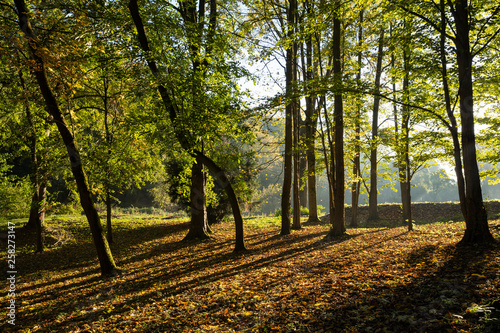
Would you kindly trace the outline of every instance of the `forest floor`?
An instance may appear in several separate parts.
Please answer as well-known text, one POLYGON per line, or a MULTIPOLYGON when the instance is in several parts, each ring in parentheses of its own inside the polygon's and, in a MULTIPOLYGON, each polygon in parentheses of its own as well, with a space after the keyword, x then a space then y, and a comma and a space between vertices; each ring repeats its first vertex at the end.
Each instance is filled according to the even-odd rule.
MULTIPOLYGON (((7 323, 7 264, 3 259, 0 331, 33 332, 499 332, 500 323, 500 206, 489 205, 490 229, 498 242, 483 246, 456 246, 464 231, 464 226, 450 205, 428 204, 421 209, 427 217, 418 217, 415 206, 415 230, 410 232, 398 222, 398 204, 388 208, 381 207, 381 220, 369 224, 362 217, 359 228, 349 228, 346 235, 330 242, 324 240, 330 228, 324 223, 309 225, 304 222, 304 228, 287 236, 279 236, 279 218, 249 218, 245 220, 245 238, 248 252, 233 254, 234 226, 230 221, 215 225, 212 239, 200 242, 182 242, 188 227, 187 220, 167 219, 151 216, 125 216, 114 219, 114 243, 111 248, 122 273, 116 277, 102 279, 87 224, 82 217, 49 217, 47 224, 46 242, 50 246, 41 254, 33 254, 34 235, 16 227, 16 242, 15 327, 7 323)), ((1 256, 6 259, 6 244, 1 244, 1 256)))

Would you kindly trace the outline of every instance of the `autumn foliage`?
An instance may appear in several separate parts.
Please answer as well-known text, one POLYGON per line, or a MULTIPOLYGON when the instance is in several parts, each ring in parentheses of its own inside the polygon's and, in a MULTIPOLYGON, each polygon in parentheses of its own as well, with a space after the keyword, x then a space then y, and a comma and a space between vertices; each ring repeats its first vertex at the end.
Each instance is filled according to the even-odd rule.
MULTIPOLYGON (((28 245, 30 235, 19 239, 17 301, 19 305, 15 330, 19 332, 452 332, 494 332, 499 325, 500 247, 498 242, 487 246, 456 247, 464 231, 464 222, 417 223, 413 232, 402 226, 348 229, 348 234, 329 243, 324 240, 329 231, 329 224, 304 225, 304 229, 285 236, 279 236, 279 221, 275 218, 245 220, 248 252, 233 254, 234 241, 233 222, 218 224, 212 239, 201 242, 182 242, 188 227, 186 220, 137 217, 132 219, 123 217, 116 220, 115 239, 112 249, 122 273, 117 277, 102 279, 93 246, 84 223, 76 218, 49 222, 51 228, 45 241, 56 244, 43 253, 33 254, 28 245)), ((491 221, 491 229, 496 239, 500 239, 500 220, 491 221)), ((12 329, 3 320, 0 331, 12 329)))

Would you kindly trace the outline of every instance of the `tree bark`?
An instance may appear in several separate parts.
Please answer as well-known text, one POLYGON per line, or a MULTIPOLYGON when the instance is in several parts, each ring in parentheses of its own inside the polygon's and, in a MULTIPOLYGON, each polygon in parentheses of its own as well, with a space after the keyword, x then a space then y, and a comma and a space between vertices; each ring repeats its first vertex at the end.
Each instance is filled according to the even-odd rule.
MULTIPOLYGON (((411 178, 410 165, 410 161, 409 154, 410 156, 409 147, 409 138, 406 139, 405 145, 406 149, 405 153, 406 171, 407 176, 406 189, 406 199, 405 197, 406 202, 402 205, 407 207, 408 215, 407 225, 408 231, 412 231, 413 229, 412 211, 411 204, 411 178)), ((408 127, 407 132, 409 132, 409 128, 408 127)))
POLYGON ((36 180, 35 184, 35 188, 31 203, 29 219, 27 223, 23 228, 30 229, 34 229, 36 233, 36 252, 38 253, 43 252, 44 248, 44 243, 43 230, 45 214, 45 205, 47 184, 45 180, 36 180))
POLYGON ((374 93, 374 97, 372 121, 372 143, 370 157, 370 180, 369 203, 369 209, 368 220, 375 220, 379 218, 378 211, 378 197, 377 174, 378 156, 377 158, 378 134, 378 117, 380 102, 380 85, 382 70, 382 62, 384 54, 384 30, 382 29, 380 33, 378 49, 374 93))
POLYGON ((310 223, 319 222, 318 213, 317 201, 316 170, 316 156, 315 141, 316 135, 317 115, 312 119, 311 119, 307 126, 307 187, 309 216, 308 221, 310 223))
POLYGON ((308 207, 308 197, 307 174, 307 149, 306 144, 307 136, 306 132, 307 132, 305 121, 301 120, 300 124, 299 135, 299 148, 298 146, 299 152, 299 182, 298 187, 299 185, 299 193, 300 203, 301 207, 308 207))
POLYGON ((109 244, 111 244, 115 241, 113 241, 112 226, 112 210, 111 199, 110 190, 106 188, 106 196, 105 200, 106 206, 106 233, 107 239, 109 244))
MULTIPOLYGON (((413 230, 413 226, 411 206, 411 179, 409 142, 409 135, 410 129, 409 125, 410 113, 410 109, 407 105, 403 107, 402 124, 401 128, 402 132, 402 141, 403 151, 401 155, 403 160, 400 166, 400 178, 402 175, 401 186, 403 213, 403 221, 407 226, 409 231, 413 230)), ((409 82, 407 74, 404 79, 403 90, 407 94, 409 82)))
MULTIPOLYGON (((301 155, 299 144, 300 135, 299 135, 301 119, 299 109, 298 100, 293 96, 293 162, 294 166, 293 173, 293 217, 292 230, 301 230, 301 212, 300 183, 301 175, 300 171, 301 167, 300 165, 301 163, 300 159, 301 155)), ((293 75, 294 77, 294 82, 296 82, 296 65, 295 70, 293 75)))
POLYGON ((455 168, 455 172, 457 179, 457 184, 460 203, 462 214, 465 218, 467 214, 465 194, 465 184, 462 165, 462 160, 460 143, 459 139, 457 122, 452 107, 452 106, 448 81, 447 64, 447 60, 445 47, 446 35, 445 36, 446 28, 446 17, 444 0, 440 0, 441 22, 440 45, 440 56, 442 68, 441 72, 442 76, 443 89, 445 98, 445 102, 447 114, 450 121, 448 128, 452 137, 454 156, 455 168))
POLYGON ((45 212, 45 204, 47 184, 45 180, 42 180, 40 185, 38 189, 38 198, 37 196, 38 209, 36 221, 37 246, 37 252, 42 252, 44 249, 44 242, 43 231, 45 212))
POLYGON ((293 171, 293 211, 292 230, 298 230, 302 229, 301 224, 301 200, 300 181, 301 177, 300 168, 301 160, 300 162, 299 139, 299 134, 298 136, 299 129, 298 122, 299 112, 296 101, 294 101, 294 116, 293 147, 294 145, 293 154, 293 162, 294 166, 293 171))
MULTIPOLYGON (((297 61, 298 47, 297 42, 293 41, 292 46, 293 61, 292 64, 292 83, 291 90, 286 92, 291 95, 291 102, 293 106, 292 110, 293 142, 293 146, 292 150, 293 154, 293 211, 292 230, 301 230, 301 192, 300 187, 302 174, 301 173, 301 150, 299 145, 301 136, 301 125, 300 106, 299 101, 294 92, 298 74, 297 69, 297 61)), ((298 17, 297 0, 290 1, 290 14, 294 16, 290 27, 293 31, 297 28, 295 22, 298 22, 298 17)))
POLYGON ((405 75, 403 81, 403 99, 405 103, 402 109, 402 116, 400 144, 398 164, 400 179, 401 194, 402 206, 403 224, 408 226, 408 230, 412 230, 411 197, 411 178, 409 153, 410 128, 409 124, 410 120, 410 97, 409 86, 410 82, 409 78, 410 68, 410 49, 406 44, 403 53, 403 63, 405 75))
POLYGON ((109 128, 109 124, 108 95, 108 80, 105 76, 103 80, 104 92, 103 100, 104 108, 104 116, 105 136, 107 148, 107 153, 105 169, 106 167, 105 192, 106 216, 106 232, 108 243, 113 243, 112 226, 112 218, 111 191, 111 159, 112 151, 111 147, 112 141, 112 137, 111 132, 109 128))
POLYGON ((328 208, 330 223, 332 223, 333 216, 335 211, 334 194, 334 185, 335 180, 334 173, 335 166, 334 155, 335 157, 333 140, 331 132, 333 132, 332 126, 329 118, 328 111, 326 107, 326 96, 322 95, 320 98, 320 108, 322 108, 325 120, 326 132, 323 128, 323 124, 321 116, 319 118, 321 133, 321 141, 325 167, 328 184, 328 208))
MULTIPOLYGON (((345 223, 345 195, 344 156, 343 138, 344 132, 343 116, 342 79, 341 47, 342 39, 340 11, 338 9, 334 15, 333 32, 333 63, 335 87, 334 102, 334 123, 335 131, 334 135, 335 141, 335 166, 334 170, 335 174, 334 199, 334 214, 330 217, 331 229, 327 237, 336 237, 344 234, 346 230, 345 223)), ((336 0, 337 9, 340 8, 341 2, 336 0)))
POLYGON ((30 207, 30 213, 28 221, 24 227, 27 229, 35 229, 37 236, 37 248, 36 252, 42 252, 44 247, 43 240, 43 234, 42 236, 45 214, 46 189, 47 185, 46 176, 40 164, 40 159, 38 155, 38 144, 36 136, 37 134, 31 117, 31 113, 27 107, 28 122, 32 128, 32 133, 30 139, 30 143, 31 157, 33 165, 33 171, 32 182, 34 186, 34 189, 30 207))
MULTIPOLYGON (((314 80, 317 75, 316 73, 318 66, 318 57, 314 57, 314 52, 320 52, 313 47, 313 34, 307 34, 305 43, 306 45, 304 73, 304 78, 308 92, 305 98, 305 140, 307 168, 307 201, 307 205, 309 212, 308 222, 311 223, 319 222, 318 214, 317 199, 316 172, 316 156, 315 143, 319 108, 315 107, 317 98, 314 84, 314 80)), ((310 1, 306 0, 304 4, 308 16, 311 15, 312 5, 310 1)))
POLYGON ((87 217, 100 263, 101 271, 102 275, 113 275, 117 273, 117 268, 115 264, 107 241, 104 235, 97 210, 96 209, 89 190, 86 176, 83 169, 81 159, 74 139, 68 127, 55 97, 50 87, 47 79, 44 61, 38 54, 38 45, 29 21, 29 12, 24 0, 15 0, 20 29, 27 38, 31 53, 32 58, 35 64, 32 70, 37 81, 48 110, 52 116, 57 126, 63 141, 66 146, 71 164, 71 168, 77 185, 81 203, 87 217))
POLYGON ((30 135, 28 136, 29 146, 33 168, 32 178, 31 180, 34 186, 34 191, 31 202, 29 219, 27 223, 24 227, 27 229, 35 229, 37 237, 36 244, 36 252, 42 252, 44 248, 43 233, 43 229, 45 214, 46 188, 47 187, 46 172, 42 168, 40 158, 38 152, 39 148, 38 145, 37 130, 34 123, 29 102, 25 94, 26 86, 22 70, 18 71, 21 89, 23 90, 23 97, 25 104, 25 110, 26 116, 30 129, 30 135))
MULTIPOLYGON (((363 100, 360 93, 357 97, 357 101, 355 119, 355 125, 354 150, 355 154, 353 162, 353 180, 351 190, 352 212, 350 226, 353 227, 358 227, 358 210, 360 189, 361 171, 361 146, 360 142, 361 132, 361 111, 363 100)), ((356 82, 360 91, 361 91, 362 54, 363 34, 363 19, 364 11, 361 9, 359 16, 358 45, 358 51, 357 60, 358 70, 356 78, 356 82)))
POLYGON ((190 199, 191 205, 191 216, 190 227, 188 233, 183 240, 201 239, 205 239, 209 238, 208 233, 209 228, 208 225, 206 203, 206 185, 202 162, 200 158, 196 158, 196 163, 193 165, 192 170, 190 199))
POLYGON ((293 143, 292 134, 292 105, 286 105, 285 110, 285 140, 284 163, 284 173, 283 188, 281 200, 281 228, 280 235, 287 235, 291 233, 291 218, 290 214, 291 204, 292 172, 293 167, 292 162, 292 147, 293 143))
POLYGON ((211 159, 200 152, 195 150, 194 153, 196 158, 200 160, 212 173, 219 182, 220 186, 224 188, 228 196, 232 209, 235 222, 235 246, 234 251, 236 252, 245 251, 246 249, 244 241, 244 235, 243 220, 240 211, 239 203, 237 197, 231 184, 224 171, 218 166, 211 159))
MULTIPOLYGON (((284 164, 284 173, 283 188, 281 206, 281 228, 280 235, 287 235, 291 233, 291 219, 290 215, 291 201, 291 193, 293 177, 293 139, 294 109, 295 107, 293 93, 296 68, 296 51, 295 44, 288 46, 286 50, 286 95, 285 118, 285 141, 284 164)), ((297 4, 297 0, 290 0, 287 14, 287 26, 288 28, 287 37, 291 39, 293 37, 297 4)))
POLYGON ((473 103, 472 55, 471 51, 469 35, 470 28, 469 17, 469 5, 467 0, 457 0, 454 6, 449 2, 455 23, 456 37, 455 43, 459 77, 459 86, 460 112, 461 118, 463 163, 465 183, 465 198, 466 214, 465 218, 466 228, 464 235, 460 243, 480 243, 493 241, 494 239, 490 232, 488 225, 487 214, 483 201, 479 170, 477 161, 474 124, 473 103))
POLYGON ((29 217, 27 222, 24 226, 25 229, 29 229, 32 230, 36 228, 39 210, 38 205, 39 207, 38 196, 38 190, 36 185, 32 196, 30 207, 30 212, 29 217))
MULTIPOLYGON (((192 110, 199 110, 203 103, 203 78, 206 72, 206 65, 202 59, 201 52, 204 26, 205 4, 205 0, 200 0, 198 12, 197 10, 196 1, 189 1, 183 0, 179 2, 179 10, 183 19, 190 53, 190 58, 192 63, 191 84, 191 93, 193 98, 192 105, 192 110)), ((184 239, 204 239, 209 238, 208 233, 208 226, 206 200, 206 188, 203 167, 198 158, 192 170, 191 201, 190 199, 191 216, 191 220, 188 233, 184 239)), ((211 16, 216 19, 216 8, 211 8, 211 16)), ((217 3, 212 0, 211 4, 215 5, 217 3)), ((211 56, 209 51, 206 56, 211 56)))

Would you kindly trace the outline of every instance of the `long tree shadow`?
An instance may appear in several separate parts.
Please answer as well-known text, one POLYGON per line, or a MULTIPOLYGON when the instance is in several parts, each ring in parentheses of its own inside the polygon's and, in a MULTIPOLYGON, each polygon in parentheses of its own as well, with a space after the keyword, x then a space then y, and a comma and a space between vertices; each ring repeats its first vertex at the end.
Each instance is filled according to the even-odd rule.
MULTIPOLYGON (((75 232, 75 240, 66 243, 55 248, 50 248, 41 253, 19 253, 16 255, 18 271, 25 276, 41 272, 49 272, 57 270, 77 268, 84 269, 97 263, 97 257, 95 248, 91 240, 91 236, 80 235, 88 233, 86 227, 80 226, 78 231, 75 232)), ((137 227, 132 230, 120 228, 114 231, 115 243, 111 245, 113 254, 117 257, 124 255, 132 247, 147 241, 161 238, 183 232, 188 229, 188 224, 184 222, 178 223, 173 223, 161 223, 137 227)), ((29 244, 33 241, 32 232, 23 231, 19 231, 17 246, 19 249, 29 244)), ((6 274, 4 269, 2 276, 6 274)))
MULTIPOLYGON (((280 262, 284 262, 295 257, 314 250, 321 246, 329 246, 315 242, 309 242, 305 240, 317 237, 321 237, 324 232, 310 234, 298 235, 286 241, 297 243, 301 243, 305 245, 271 253, 272 244, 261 243, 261 247, 257 250, 241 254, 236 254, 219 249, 219 253, 207 258, 196 258, 187 256, 183 258, 179 257, 172 263, 171 257, 155 260, 156 265, 170 268, 162 273, 161 269, 157 274, 144 275, 127 284, 111 283, 103 283, 96 285, 92 296, 88 292, 79 296, 85 299, 89 299, 99 294, 106 294, 106 290, 115 288, 130 296, 113 311, 118 313, 127 311, 131 307, 143 306, 156 297, 158 292, 164 295, 173 296, 186 292, 193 288, 202 286, 224 278, 228 278, 280 262), (158 281, 172 281, 176 283, 167 284, 153 291, 149 291, 150 286, 158 283, 158 281), (218 269, 219 265, 228 263, 229 261, 235 264, 227 266, 222 265, 222 269, 218 269), (202 275, 197 275, 200 271, 202 275), (143 290, 148 292, 139 292, 143 290)), ((165 244, 147 253, 133 258, 139 261, 158 252, 160 248, 168 251, 173 249, 180 244, 165 244)), ((99 316, 99 309, 94 312, 88 312, 77 318, 71 318, 75 322, 91 320, 99 316)), ((55 305, 61 312, 70 311, 72 306, 62 300, 55 305)), ((78 292, 75 285, 63 286, 61 292, 70 290, 74 293, 78 292)), ((205 247, 214 245, 207 243, 197 245, 193 251, 203 251, 205 247)), ((62 321, 57 327, 62 328, 71 323, 62 321)), ((230 241, 226 241, 224 246, 228 249, 230 241)), ((43 316, 46 311, 42 311, 38 316, 43 316)), ((281 241, 278 239, 273 239, 272 243, 281 241)), ((147 269, 144 265, 137 269, 147 269)), ((136 274, 136 272, 126 272, 126 274, 136 274)), ((30 321, 34 321, 36 317, 31 317, 30 321)), ((50 317, 50 310, 45 314, 50 317)))
MULTIPOLYGON (((123 277, 104 281, 97 279, 97 269, 86 271, 95 274, 85 278, 85 272, 55 280, 61 282, 77 277, 76 281, 62 284, 58 290, 59 294, 73 294, 85 301, 83 306, 87 309, 80 315, 65 319, 53 327, 61 330, 76 323, 92 321, 105 313, 101 306, 93 310, 93 302, 99 297, 99 302, 110 300, 117 295, 127 295, 126 299, 116 304, 113 313, 122 314, 133 308, 146 306, 159 297, 173 297, 207 285, 221 279, 229 278, 273 265, 281 264, 308 253, 351 240, 357 237, 379 231, 368 230, 355 235, 337 239, 333 242, 325 242, 321 239, 329 230, 306 233, 297 232, 285 237, 276 237, 271 230, 261 234, 255 233, 246 237, 251 251, 241 254, 230 253, 232 239, 215 240, 193 244, 191 250, 186 252, 186 247, 191 244, 184 244, 178 241, 188 224, 172 226, 169 230, 166 226, 143 226, 144 230, 124 230, 117 233, 122 232, 123 242, 116 244, 124 248, 122 265, 132 265, 129 270, 124 272, 124 277, 133 277, 123 284, 123 277), (127 256, 126 249, 149 239, 152 232, 158 238, 175 235, 163 243, 152 243, 150 248, 141 249, 137 255, 127 256), (213 254, 205 256, 200 254, 207 252, 213 254), (142 262, 155 257, 149 262, 142 262), (94 287, 90 291, 88 285, 94 287), (158 288, 152 289, 156 284, 158 288)), ((44 318, 53 318, 52 309, 41 309, 37 314, 30 314, 25 317, 27 325, 34 324, 44 318)), ((431 247, 410 255, 407 260, 409 265, 415 265, 423 258, 430 258, 435 250, 431 247)), ((74 312, 75 303, 69 303, 67 299, 59 299, 51 304, 62 313, 74 312)), ((406 232, 376 241, 359 250, 365 250, 404 236, 406 232)), ((39 296, 31 295, 24 300, 29 304, 35 303, 50 299, 50 295, 39 296)), ((411 285, 403 285, 393 291, 394 300, 401 293, 405 292, 411 285)), ((343 252, 342 256, 351 256, 354 261, 354 252, 343 252)), ((432 260, 428 260, 427 267, 434 268, 432 260)), ((419 282, 415 279, 415 285, 420 287, 425 279, 419 282)), ((152 330, 159 327, 152 325, 152 330)))
MULTIPOLYGON (((454 245, 445 246, 431 245, 425 245, 411 252, 405 259, 409 269, 418 273, 408 281, 388 290, 378 290, 374 292, 368 292, 354 304, 343 307, 341 313, 335 309, 329 310, 346 318, 363 315, 360 309, 369 308, 364 314, 366 318, 362 324, 357 326, 360 332, 370 331, 369 327, 376 327, 383 323, 394 332, 432 332, 459 331, 463 328, 474 326, 481 327, 483 332, 498 332, 500 312, 498 309, 493 311, 495 318, 490 317, 489 321, 481 319, 488 315, 486 306, 498 298, 498 294, 487 290, 492 289, 491 282, 499 279, 500 266, 496 258, 500 257, 500 247, 498 243, 479 246, 458 247, 454 245), (477 303, 479 311, 472 312, 467 309, 477 303), (448 257, 446 261, 440 262, 438 258, 448 257)), ((346 329, 355 323, 347 321, 344 327, 346 329)), ((403 282, 405 277, 400 277, 403 282)), ((341 326, 338 331, 343 331, 341 326)))

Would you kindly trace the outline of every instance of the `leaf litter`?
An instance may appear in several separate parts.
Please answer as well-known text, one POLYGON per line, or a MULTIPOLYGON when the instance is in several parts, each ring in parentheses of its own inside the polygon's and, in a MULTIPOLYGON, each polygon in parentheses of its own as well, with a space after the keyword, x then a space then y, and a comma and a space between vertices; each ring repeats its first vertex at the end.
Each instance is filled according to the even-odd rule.
MULTIPOLYGON (((75 233, 74 239, 40 254, 22 253, 18 255, 19 278, 16 287, 16 332, 402 332, 495 332, 499 326, 500 248, 498 243, 482 246, 455 247, 464 230, 464 223, 454 222, 417 225, 415 231, 407 232, 405 227, 348 229, 348 234, 331 242, 323 240, 330 229, 327 225, 308 226, 287 236, 278 236, 279 228, 276 223, 252 228, 252 221, 247 222, 246 241, 249 252, 232 254, 234 230, 231 221, 216 225, 213 239, 201 242, 181 242, 187 230, 187 221, 143 220, 137 222, 117 219, 112 251, 123 273, 115 278, 101 279, 96 257, 91 244, 83 232, 75 233)), ((499 221, 489 223, 496 239, 500 238, 499 221)), ((1 331, 12 329, 6 323, 2 323, 1 331)))

